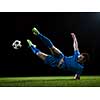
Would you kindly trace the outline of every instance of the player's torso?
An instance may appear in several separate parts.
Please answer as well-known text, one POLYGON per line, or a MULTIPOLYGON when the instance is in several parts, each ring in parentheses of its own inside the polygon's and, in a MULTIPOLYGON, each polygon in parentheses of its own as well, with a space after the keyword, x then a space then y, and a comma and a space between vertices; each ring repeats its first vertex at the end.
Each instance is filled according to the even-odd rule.
POLYGON ((71 71, 76 73, 77 72, 82 71, 83 67, 82 65, 78 63, 74 56, 68 56, 70 57, 65 56, 64 59, 64 67, 71 71))

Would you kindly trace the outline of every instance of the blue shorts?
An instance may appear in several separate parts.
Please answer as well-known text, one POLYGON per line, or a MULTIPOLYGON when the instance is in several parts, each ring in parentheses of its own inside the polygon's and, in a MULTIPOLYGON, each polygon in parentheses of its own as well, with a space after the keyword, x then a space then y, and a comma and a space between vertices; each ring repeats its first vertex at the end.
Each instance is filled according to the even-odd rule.
POLYGON ((57 67, 60 60, 64 57, 63 53, 62 52, 59 56, 49 55, 47 56, 44 62, 46 63, 44 64, 47 64, 51 66, 52 67, 57 67))

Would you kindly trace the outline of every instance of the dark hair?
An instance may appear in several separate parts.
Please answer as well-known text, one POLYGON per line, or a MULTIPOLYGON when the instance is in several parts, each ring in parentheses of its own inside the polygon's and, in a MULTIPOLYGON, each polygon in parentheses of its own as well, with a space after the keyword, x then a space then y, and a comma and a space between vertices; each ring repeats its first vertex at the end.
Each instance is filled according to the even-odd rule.
POLYGON ((84 56, 83 61, 84 63, 88 63, 89 61, 89 54, 87 53, 82 53, 80 54, 84 56))

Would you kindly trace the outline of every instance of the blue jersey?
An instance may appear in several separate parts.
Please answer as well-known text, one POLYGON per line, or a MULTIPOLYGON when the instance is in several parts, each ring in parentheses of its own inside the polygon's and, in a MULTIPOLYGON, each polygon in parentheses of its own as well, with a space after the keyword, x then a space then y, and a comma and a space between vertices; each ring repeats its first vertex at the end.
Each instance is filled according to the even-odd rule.
POLYGON ((77 62, 77 59, 80 54, 80 53, 77 49, 75 52, 74 50, 74 55, 72 56, 66 57, 68 56, 64 56, 64 62, 62 67, 67 67, 67 69, 75 73, 80 74, 81 74, 82 71, 84 67, 83 65, 77 62))
POLYGON ((47 64, 51 66, 52 67, 57 67, 58 64, 62 57, 63 59, 64 57, 64 62, 62 63, 60 67, 62 68, 66 68, 70 71, 74 72, 75 74, 78 73, 76 74, 81 74, 82 70, 83 70, 84 66, 78 63, 77 60, 77 59, 80 54, 80 53, 77 49, 75 52, 74 50, 74 55, 73 56, 69 56, 68 58, 68 56, 64 56, 63 53, 58 56, 59 57, 55 56, 57 57, 50 55, 48 55, 45 60, 45 64, 47 64))

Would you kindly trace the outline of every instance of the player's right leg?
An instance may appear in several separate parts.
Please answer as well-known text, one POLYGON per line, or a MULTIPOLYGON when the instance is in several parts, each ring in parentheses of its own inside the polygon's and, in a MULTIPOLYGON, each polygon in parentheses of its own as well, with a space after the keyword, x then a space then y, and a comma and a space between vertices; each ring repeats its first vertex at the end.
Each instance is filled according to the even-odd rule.
POLYGON ((32 49, 33 53, 37 55, 39 58, 43 60, 45 64, 47 64, 52 67, 57 67, 57 66, 59 62, 59 58, 57 58, 51 55, 48 55, 42 52, 38 49, 37 50, 36 45, 32 44, 33 43, 29 40, 27 40, 28 43, 30 48, 32 49))
POLYGON ((30 48, 32 49, 33 53, 37 55, 38 57, 44 61, 45 61, 45 60, 48 55, 42 52, 38 49, 36 48, 36 44, 35 46, 28 38, 27 41, 29 45, 30 48))
POLYGON ((62 53, 59 49, 54 46, 50 39, 49 40, 46 36, 42 35, 35 27, 32 29, 33 34, 37 36, 50 50, 53 55, 58 56, 60 55, 61 57, 62 53))
POLYGON ((45 45, 46 47, 51 48, 53 47, 53 44, 50 39, 49 39, 38 31, 35 27, 32 29, 33 34, 37 36, 45 45))

